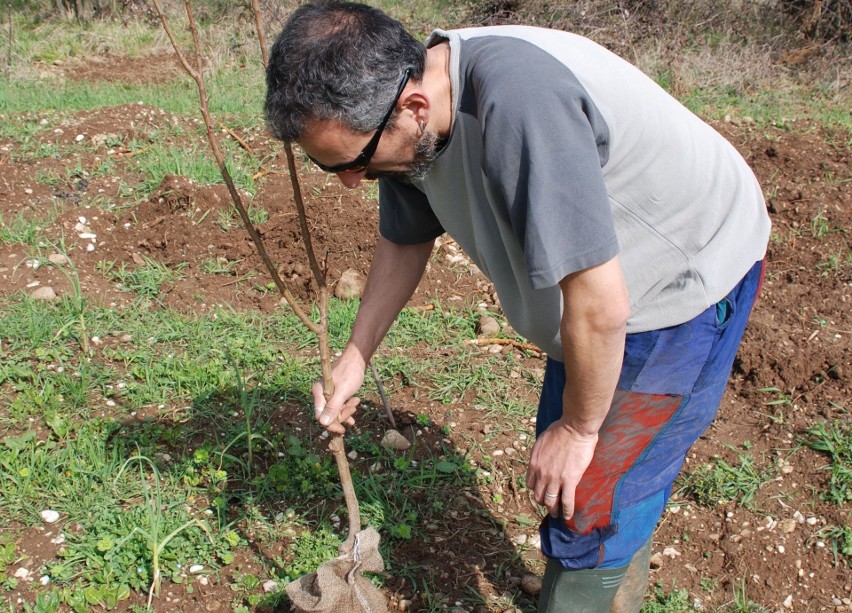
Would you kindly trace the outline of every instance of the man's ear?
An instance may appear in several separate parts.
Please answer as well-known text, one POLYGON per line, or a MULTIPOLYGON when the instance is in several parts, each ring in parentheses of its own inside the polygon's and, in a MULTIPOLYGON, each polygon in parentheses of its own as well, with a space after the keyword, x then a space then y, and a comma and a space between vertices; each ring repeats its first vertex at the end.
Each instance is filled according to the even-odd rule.
POLYGON ((418 87, 409 92, 404 92, 400 100, 400 112, 404 114, 408 113, 419 127, 428 123, 431 110, 431 102, 428 95, 422 89, 418 87))

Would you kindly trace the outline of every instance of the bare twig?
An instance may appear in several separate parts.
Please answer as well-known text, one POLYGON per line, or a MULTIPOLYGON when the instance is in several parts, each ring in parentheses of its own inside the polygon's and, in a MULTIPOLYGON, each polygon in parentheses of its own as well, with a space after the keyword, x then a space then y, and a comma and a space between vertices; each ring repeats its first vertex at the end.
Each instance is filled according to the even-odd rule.
POLYGON ((219 126, 224 130, 250 155, 254 158, 254 153, 250 146, 238 135, 232 130, 223 124, 224 123, 219 122, 219 126))
POLYGON ((541 353, 541 349, 532 344, 519 342, 511 339, 497 338, 478 338, 464 341, 465 344, 472 345, 508 345, 518 349, 537 353, 541 353))
POLYGON ((7 70, 11 71, 12 59, 12 51, 14 39, 13 32, 13 16, 11 2, 7 0, 6 4, 7 6, 8 17, 9 27, 8 46, 7 55, 7 70))
POLYGON ((373 377, 380 395, 389 423, 393 429, 397 428, 395 421, 395 419, 377 369, 372 359, 369 364, 371 371, 373 377))
MULTIPOLYGON (((279 291, 301 321, 307 326, 310 331, 319 336, 320 326, 313 322, 296 300, 281 278, 267 253, 261 238, 249 217, 240 195, 234 184, 226 165, 223 153, 209 111, 207 90, 202 72, 190 65, 178 44, 159 0, 152 0, 155 8, 182 67, 196 83, 200 100, 200 108, 206 127, 208 141, 234 205, 255 246, 262 261, 279 291)), ((195 47, 194 51, 196 66, 201 66, 198 33, 191 6, 190 0, 185 0, 185 6, 195 47)))
MULTIPOLYGON (((250 219, 228 170, 209 110, 207 91, 203 75, 198 32, 191 6, 190 0, 185 0, 185 8, 193 40, 195 69, 187 60, 178 45, 159 0, 152 0, 168 37, 183 68, 196 83, 199 94, 200 108, 206 128, 209 143, 234 205, 262 260, 277 288, 297 316, 318 339, 323 380, 326 398, 333 394, 333 384, 331 376, 331 355, 328 337, 328 291, 325 272, 320 266, 314 252, 292 150, 289 144, 284 144, 303 241, 317 287, 320 318, 319 323, 314 322, 297 302, 288 287, 284 283, 270 259, 260 236, 250 219)), ((357 533, 361 530, 360 514, 342 435, 333 435, 329 445, 337 465, 349 517, 349 534, 340 549, 345 552, 351 551, 357 533)), ((257 0, 253 0, 252 4, 265 68, 268 62, 268 55, 257 0)))
POLYGON ((251 4, 255 22, 259 43, 261 48, 262 58, 264 68, 268 67, 269 59, 269 55, 265 33, 265 30, 262 23, 259 0, 252 0, 251 4))

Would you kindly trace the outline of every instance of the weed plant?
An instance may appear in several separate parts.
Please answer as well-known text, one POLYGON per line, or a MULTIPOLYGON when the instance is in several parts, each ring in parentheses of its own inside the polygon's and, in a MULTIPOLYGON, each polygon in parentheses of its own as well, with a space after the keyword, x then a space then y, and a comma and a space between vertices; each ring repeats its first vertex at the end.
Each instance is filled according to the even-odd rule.
POLYGON ((737 461, 730 463, 721 458, 716 458, 693 471, 682 475, 678 479, 677 497, 691 497, 701 506, 713 507, 726 502, 734 502, 746 508, 752 508, 751 502, 759 489, 774 477, 773 469, 759 466, 752 455, 735 451, 737 461))
POLYGON ((837 420, 830 422, 822 421, 809 428, 804 442, 809 448, 825 453, 831 462, 826 468, 831 474, 828 489, 821 492, 820 497, 837 505, 842 506, 852 500, 852 424, 847 420, 837 420))

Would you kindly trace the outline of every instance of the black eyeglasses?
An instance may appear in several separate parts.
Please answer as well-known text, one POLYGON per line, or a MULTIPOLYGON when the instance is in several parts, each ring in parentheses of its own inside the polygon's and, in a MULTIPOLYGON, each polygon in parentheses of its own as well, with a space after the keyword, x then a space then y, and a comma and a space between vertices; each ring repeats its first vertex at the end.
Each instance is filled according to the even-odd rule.
POLYGON ((410 74, 410 70, 406 69, 404 75, 394 99, 391 105, 372 138, 353 161, 332 166, 327 166, 308 156, 310 160, 322 170, 331 173, 354 172, 360 172, 367 168, 377 148, 379 141, 386 126, 392 115, 398 101, 409 79, 410 74))

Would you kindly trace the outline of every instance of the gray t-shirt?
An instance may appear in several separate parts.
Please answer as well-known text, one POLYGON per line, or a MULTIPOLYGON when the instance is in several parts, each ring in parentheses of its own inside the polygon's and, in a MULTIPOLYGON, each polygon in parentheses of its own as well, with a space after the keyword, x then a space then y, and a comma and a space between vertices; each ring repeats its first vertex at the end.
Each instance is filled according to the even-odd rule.
POLYGON ((507 317, 517 331, 555 357, 561 358, 559 327, 562 309, 559 281, 566 275, 605 262, 618 254, 625 274, 631 308, 629 334, 682 324, 725 296, 756 261, 764 257, 770 226, 760 188, 747 164, 729 143, 636 68, 590 40, 568 33, 518 25, 433 32, 427 46, 449 39, 453 121, 450 137, 425 180, 409 186, 387 178, 380 181, 380 232, 394 243, 421 243, 448 231, 495 286, 507 317))

